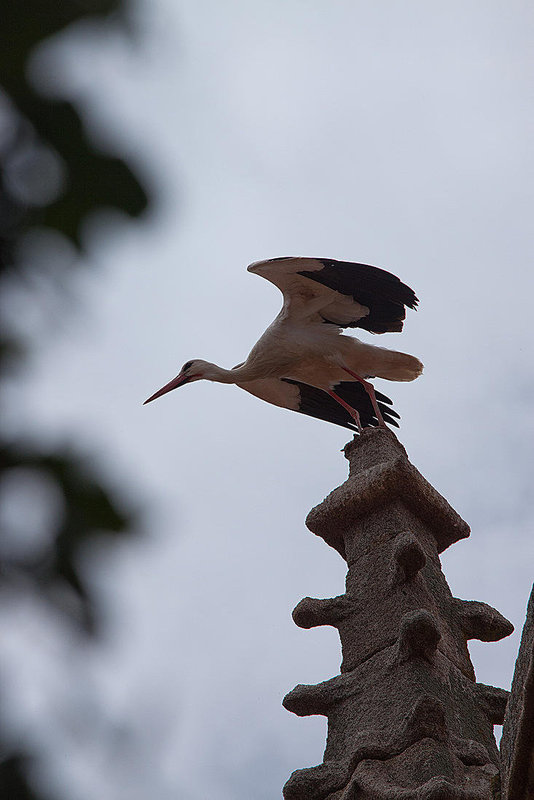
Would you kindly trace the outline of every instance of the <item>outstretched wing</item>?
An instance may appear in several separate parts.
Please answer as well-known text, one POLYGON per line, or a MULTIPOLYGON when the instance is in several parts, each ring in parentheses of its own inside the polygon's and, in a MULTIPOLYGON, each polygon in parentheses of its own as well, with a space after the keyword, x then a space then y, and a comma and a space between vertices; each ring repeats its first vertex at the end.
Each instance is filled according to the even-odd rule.
MULTIPOLYGON (((236 384, 242 389, 269 403, 333 423, 357 432, 356 424, 348 412, 324 391, 310 385, 287 378, 270 377, 236 384)), ((333 386, 333 390, 354 409, 359 413, 363 427, 378 426, 378 421, 374 413, 370 399, 363 386, 359 382, 343 381, 333 386)), ((399 428, 397 420, 401 417, 391 406, 393 401, 376 391, 377 402, 385 422, 399 428)))
POLYGON ((286 307, 290 313, 317 315, 322 321, 342 327, 359 327, 374 333, 401 331, 406 313, 406 307, 416 309, 418 300, 413 290, 391 273, 370 265, 321 258, 283 257, 253 263, 248 267, 249 271, 260 275, 274 284, 283 292, 286 307))

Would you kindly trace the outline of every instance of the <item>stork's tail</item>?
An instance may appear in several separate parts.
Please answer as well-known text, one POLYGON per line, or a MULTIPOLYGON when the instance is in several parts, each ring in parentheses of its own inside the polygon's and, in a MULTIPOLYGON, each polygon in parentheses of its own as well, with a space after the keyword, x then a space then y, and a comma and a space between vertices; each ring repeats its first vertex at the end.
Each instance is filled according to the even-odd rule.
POLYGON ((376 376, 389 380, 396 381, 411 381, 420 376, 423 371, 423 364, 415 357, 411 355, 395 351, 384 351, 384 358, 380 366, 380 369, 376 371, 376 376))

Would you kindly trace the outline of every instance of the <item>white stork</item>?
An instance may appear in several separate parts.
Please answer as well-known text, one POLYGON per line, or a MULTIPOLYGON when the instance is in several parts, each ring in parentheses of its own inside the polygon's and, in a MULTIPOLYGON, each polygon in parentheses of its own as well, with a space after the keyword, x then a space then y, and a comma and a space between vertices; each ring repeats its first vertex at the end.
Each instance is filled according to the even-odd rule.
POLYGON ((373 333, 402 331, 406 306, 415 310, 418 302, 415 292, 391 273, 370 265, 319 258, 283 257, 252 263, 247 270, 266 278, 283 292, 283 309, 254 346, 245 361, 232 369, 224 369, 212 363, 197 359, 185 363, 177 376, 145 401, 147 403, 186 383, 201 379, 234 384, 265 401, 328 421, 361 432, 363 427, 388 423, 397 426, 398 413, 388 407, 392 401, 375 391, 368 378, 378 377, 394 381, 412 381, 421 374, 424 365, 414 356, 372 345, 342 334, 342 328, 359 327, 373 333))

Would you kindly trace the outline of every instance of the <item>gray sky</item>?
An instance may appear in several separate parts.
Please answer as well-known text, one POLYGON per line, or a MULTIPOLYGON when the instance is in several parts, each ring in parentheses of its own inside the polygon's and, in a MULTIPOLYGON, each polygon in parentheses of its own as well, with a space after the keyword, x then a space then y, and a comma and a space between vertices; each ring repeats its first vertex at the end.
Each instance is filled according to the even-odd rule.
MULTIPOLYGON (((118 487, 148 501, 145 539, 90 555, 95 581, 110 610, 106 637, 97 647, 72 640, 31 603, 10 611, 7 677, 13 687, 10 711, 16 731, 31 731, 48 762, 48 779, 75 800, 169 800, 251 800, 277 797, 291 770, 321 762, 326 724, 322 718, 298 719, 281 708, 281 698, 297 683, 315 683, 339 672, 338 634, 332 629, 299 630, 289 615, 302 596, 329 597, 343 592, 346 564, 303 526, 305 515, 346 477, 343 429, 269 406, 233 387, 198 382, 143 408, 140 403, 195 356, 231 366, 241 360, 280 307, 279 290, 244 271, 252 260, 287 254, 321 256, 368 262, 392 270, 417 291, 421 310, 409 314, 404 333, 380 336, 380 344, 413 353, 425 363, 425 374, 414 384, 377 383, 402 415, 401 439, 412 461, 472 526, 472 536, 443 555, 444 571, 456 596, 492 603, 520 629, 533 574, 531 474, 533 377, 532 316, 532 5, 525 2, 364 2, 159 0, 139 7, 142 35, 136 43, 84 25, 40 53, 33 73, 44 86, 51 71, 62 78, 64 95, 78 99, 98 122, 94 135, 116 143, 155 177, 163 202, 145 224, 90 225, 85 235, 96 269, 83 273, 70 289, 72 313, 59 320, 51 342, 38 354, 31 378, 13 389, 12 425, 61 441, 74 434, 95 454, 118 487)), ((478 681, 509 687, 520 632, 501 643, 471 645, 478 681)))

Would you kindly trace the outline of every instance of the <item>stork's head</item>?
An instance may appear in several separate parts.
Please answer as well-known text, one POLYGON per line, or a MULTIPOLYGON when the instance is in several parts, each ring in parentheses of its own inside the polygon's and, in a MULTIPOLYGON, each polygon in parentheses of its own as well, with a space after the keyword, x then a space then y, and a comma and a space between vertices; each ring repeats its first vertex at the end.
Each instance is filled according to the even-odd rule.
POLYGON ((178 375, 147 399, 144 404, 146 404, 156 399, 170 391, 192 381, 203 379, 214 380, 216 376, 217 365, 198 359, 185 362, 178 375))

